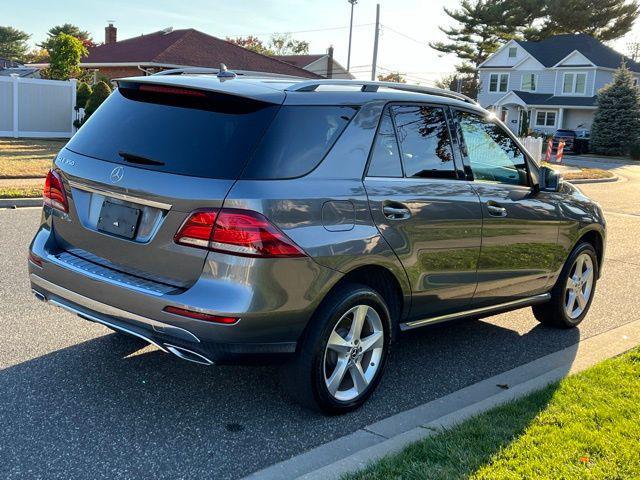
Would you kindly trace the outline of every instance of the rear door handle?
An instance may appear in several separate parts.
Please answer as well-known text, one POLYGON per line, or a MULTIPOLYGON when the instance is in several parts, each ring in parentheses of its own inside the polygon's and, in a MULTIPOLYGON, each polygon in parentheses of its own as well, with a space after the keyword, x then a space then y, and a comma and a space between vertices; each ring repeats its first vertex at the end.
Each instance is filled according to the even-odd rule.
POLYGON ((388 205, 384 205, 382 209, 385 217, 391 220, 402 220, 410 218, 411 214, 410 210, 407 207, 399 205, 394 206, 388 205))
POLYGON ((507 209, 497 204, 491 203, 487 203, 487 209, 489 213, 491 216, 500 217, 506 217, 507 215, 507 209))

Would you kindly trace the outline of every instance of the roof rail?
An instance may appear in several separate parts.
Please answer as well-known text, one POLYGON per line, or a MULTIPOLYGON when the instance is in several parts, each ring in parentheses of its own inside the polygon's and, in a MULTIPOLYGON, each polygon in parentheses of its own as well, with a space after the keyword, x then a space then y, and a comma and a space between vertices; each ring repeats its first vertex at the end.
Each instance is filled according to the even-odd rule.
POLYGON ((361 92, 377 92, 379 88, 387 88, 395 90, 441 96, 459 100, 473 104, 477 104, 477 102, 467 96, 460 93, 433 87, 429 87, 392 82, 349 80, 322 79, 318 80, 312 80, 299 82, 287 88, 286 91, 293 92, 309 92, 314 91, 319 87, 325 85, 350 86, 361 86, 361 92))

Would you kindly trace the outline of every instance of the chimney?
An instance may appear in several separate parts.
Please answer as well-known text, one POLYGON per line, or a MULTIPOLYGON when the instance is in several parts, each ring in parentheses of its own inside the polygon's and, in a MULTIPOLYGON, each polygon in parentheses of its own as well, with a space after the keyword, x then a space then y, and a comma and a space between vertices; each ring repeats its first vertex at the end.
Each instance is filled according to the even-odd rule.
POLYGON ((105 44, 109 44, 118 42, 117 41, 117 28, 112 24, 114 23, 109 23, 107 27, 105 27, 105 44))
POLYGON ((333 78, 333 62, 334 50, 333 46, 330 46, 328 50, 327 71, 327 78, 330 78, 329 79, 333 78))

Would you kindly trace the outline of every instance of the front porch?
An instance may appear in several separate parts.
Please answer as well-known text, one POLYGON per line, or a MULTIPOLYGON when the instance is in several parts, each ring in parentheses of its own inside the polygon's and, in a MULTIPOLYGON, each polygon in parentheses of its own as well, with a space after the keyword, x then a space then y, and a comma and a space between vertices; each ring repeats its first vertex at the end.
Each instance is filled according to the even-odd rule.
MULTIPOLYGON (((528 132, 532 131, 553 134, 557 129, 586 130, 590 131, 596 107, 592 105, 563 105, 528 103, 515 92, 509 92, 492 107, 493 112, 518 136, 524 136, 523 127, 527 127, 528 132)), ((554 97, 547 94, 529 94, 530 100, 536 101, 555 99, 559 101, 560 97, 554 97)), ((582 100, 578 98, 569 100, 582 100)), ((592 101, 589 97, 584 99, 592 101)))

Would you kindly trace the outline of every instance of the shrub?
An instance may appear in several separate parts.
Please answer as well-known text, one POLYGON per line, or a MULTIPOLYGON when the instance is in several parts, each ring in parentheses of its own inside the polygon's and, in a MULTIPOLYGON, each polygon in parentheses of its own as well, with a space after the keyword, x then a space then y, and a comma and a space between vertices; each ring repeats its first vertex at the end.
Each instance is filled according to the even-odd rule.
POLYGON ((79 108, 85 108, 87 102, 89 98, 92 93, 92 89, 88 84, 84 82, 78 83, 76 98, 76 106, 79 108))
POLYGON ((102 81, 94 86, 93 90, 88 99, 85 106, 85 119, 86 119, 97 110, 97 109, 102 103, 111 93, 111 88, 106 82, 102 81))
POLYGON ((640 141, 637 141, 630 146, 630 155, 632 159, 636 160, 640 160, 640 141))

